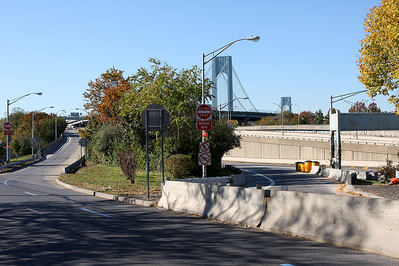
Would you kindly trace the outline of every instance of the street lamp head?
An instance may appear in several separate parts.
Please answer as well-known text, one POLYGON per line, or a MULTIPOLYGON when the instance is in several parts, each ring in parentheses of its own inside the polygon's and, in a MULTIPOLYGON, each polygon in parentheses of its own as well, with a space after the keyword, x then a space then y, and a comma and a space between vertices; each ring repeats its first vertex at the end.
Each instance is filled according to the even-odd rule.
POLYGON ((252 41, 257 42, 261 39, 260 38, 259 36, 250 36, 252 37, 247 37, 246 40, 248 40, 252 41))
POLYGON ((244 100, 249 100, 249 97, 243 97, 245 98, 241 98, 244 100))
POLYGON ((42 95, 42 92, 38 92, 40 93, 34 93, 40 96, 42 95))

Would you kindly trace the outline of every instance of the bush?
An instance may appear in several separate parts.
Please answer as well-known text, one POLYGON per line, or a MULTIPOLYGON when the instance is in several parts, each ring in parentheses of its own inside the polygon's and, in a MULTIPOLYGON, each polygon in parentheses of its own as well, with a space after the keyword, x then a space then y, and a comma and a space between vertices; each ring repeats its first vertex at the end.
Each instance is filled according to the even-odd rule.
POLYGON ((126 175, 128 180, 130 180, 133 185, 135 176, 136 168, 136 153, 131 150, 127 149, 125 150, 120 150, 118 153, 119 161, 121 168, 122 172, 126 175))
POLYGON ((172 177, 179 179, 185 178, 190 176, 194 168, 194 164, 190 156, 189 155, 179 154, 175 154, 177 155, 172 155, 168 157, 165 161, 165 171, 172 175, 172 177))
POLYGON ((395 177, 396 170, 399 170, 399 166, 394 164, 393 164, 392 160, 387 159, 386 161, 386 165, 384 166, 379 167, 379 170, 378 174, 381 175, 385 175, 387 179, 388 180, 389 180, 393 177, 395 177))

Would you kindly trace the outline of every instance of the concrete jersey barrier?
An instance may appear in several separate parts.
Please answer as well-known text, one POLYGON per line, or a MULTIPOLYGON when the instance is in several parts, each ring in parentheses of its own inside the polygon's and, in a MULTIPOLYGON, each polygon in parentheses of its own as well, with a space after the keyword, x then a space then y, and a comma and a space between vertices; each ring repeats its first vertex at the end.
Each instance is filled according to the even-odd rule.
POLYGON ((242 188, 204 184, 173 181, 166 181, 163 189, 163 193, 158 206, 168 209, 193 213, 225 221, 232 221, 243 224, 247 224, 256 227, 260 222, 263 216, 264 208, 265 191, 246 188, 242 188))
POLYGON ((287 191, 266 190, 249 188, 242 188, 172 181, 166 181, 163 189, 163 193, 158 205, 163 208, 203 215, 220 220, 249 225, 267 231, 297 235, 309 238, 318 241, 384 255, 399 258, 396 245, 399 234, 399 200, 393 200, 356 197, 287 191))

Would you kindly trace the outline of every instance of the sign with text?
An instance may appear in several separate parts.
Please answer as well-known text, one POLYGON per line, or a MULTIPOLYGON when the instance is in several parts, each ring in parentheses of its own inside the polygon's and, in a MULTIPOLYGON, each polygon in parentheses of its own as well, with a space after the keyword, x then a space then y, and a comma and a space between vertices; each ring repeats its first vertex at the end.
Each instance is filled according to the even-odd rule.
POLYGON ((4 131, 4 135, 12 135, 12 130, 9 130, 5 129, 4 131))
POLYGON ((197 130, 200 131, 211 131, 212 129, 212 121, 210 120, 207 120, 203 121, 197 121, 197 130))
POLYGON ((4 129, 7 130, 12 130, 12 123, 11 122, 7 122, 5 123, 4 124, 4 129))
POLYGON ((203 119, 204 120, 208 120, 212 119, 212 110, 210 105, 204 104, 198 104, 197 106, 197 110, 196 112, 197 116, 197 120, 203 119))

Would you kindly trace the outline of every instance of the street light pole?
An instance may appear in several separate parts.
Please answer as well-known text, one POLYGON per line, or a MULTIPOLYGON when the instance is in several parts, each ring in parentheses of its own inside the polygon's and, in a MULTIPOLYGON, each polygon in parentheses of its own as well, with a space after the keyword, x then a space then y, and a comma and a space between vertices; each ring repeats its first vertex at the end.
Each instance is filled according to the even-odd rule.
MULTIPOLYGON (((54 108, 54 106, 48 106, 50 107, 45 107, 37 111, 33 111, 32 114, 32 141, 34 138, 34 119, 35 113, 41 112, 43 110, 49 108, 54 108)), ((34 148, 32 144, 32 157, 34 157, 34 148)))
POLYGON ((299 110, 299 105, 295 104, 290 104, 292 105, 296 105, 298 108, 298 127, 299 125, 299 113, 300 115, 299 110))
MULTIPOLYGON (((11 100, 7 99, 7 122, 9 122, 9 106, 14 103, 18 101, 27 96, 32 95, 30 94, 42 95, 42 92, 37 92, 39 93, 29 93, 19 97, 12 99, 11 100)), ((6 152, 6 162, 8 163, 10 162, 9 147, 9 135, 7 135, 6 152)))
POLYGON ((273 105, 276 105, 280 107, 281 111, 280 113, 282 122, 282 135, 284 135, 284 119, 283 110, 283 106, 282 108, 279 104, 273 103, 273 105))
MULTIPOLYGON (((239 41, 246 40, 252 41, 256 42, 260 40, 260 36, 253 36, 245 38, 239 39, 238 39, 223 46, 207 54, 202 53, 202 93, 201 104, 205 104, 205 65, 208 63, 228 48, 235 43, 239 41), (206 61, 206 57, 211 56, 209 55, 213 54, 212 57, 207 60, 206 61)), ((202 177, 206 177, 206 167, 204 164, 202 173, 202 177)), ((202 134, 202 142, 204 142, 204 134, 202 134)))
POLYGON ((67 112, 64 110, 58 110, 60 111, 56 112, 55 117, 55 139, 56 141, 58 137, 57 134, 57 116, 58 112, 67 112))
POLYGON ((249 97, 240 97, 236 98, 224 104, 222 108, 221 104, 219 104, 219 122, 221 118, 221 110, 227 106, 231 103, 235 101, 236 100, 242 99, 245 100, 249 100, 249 97))

